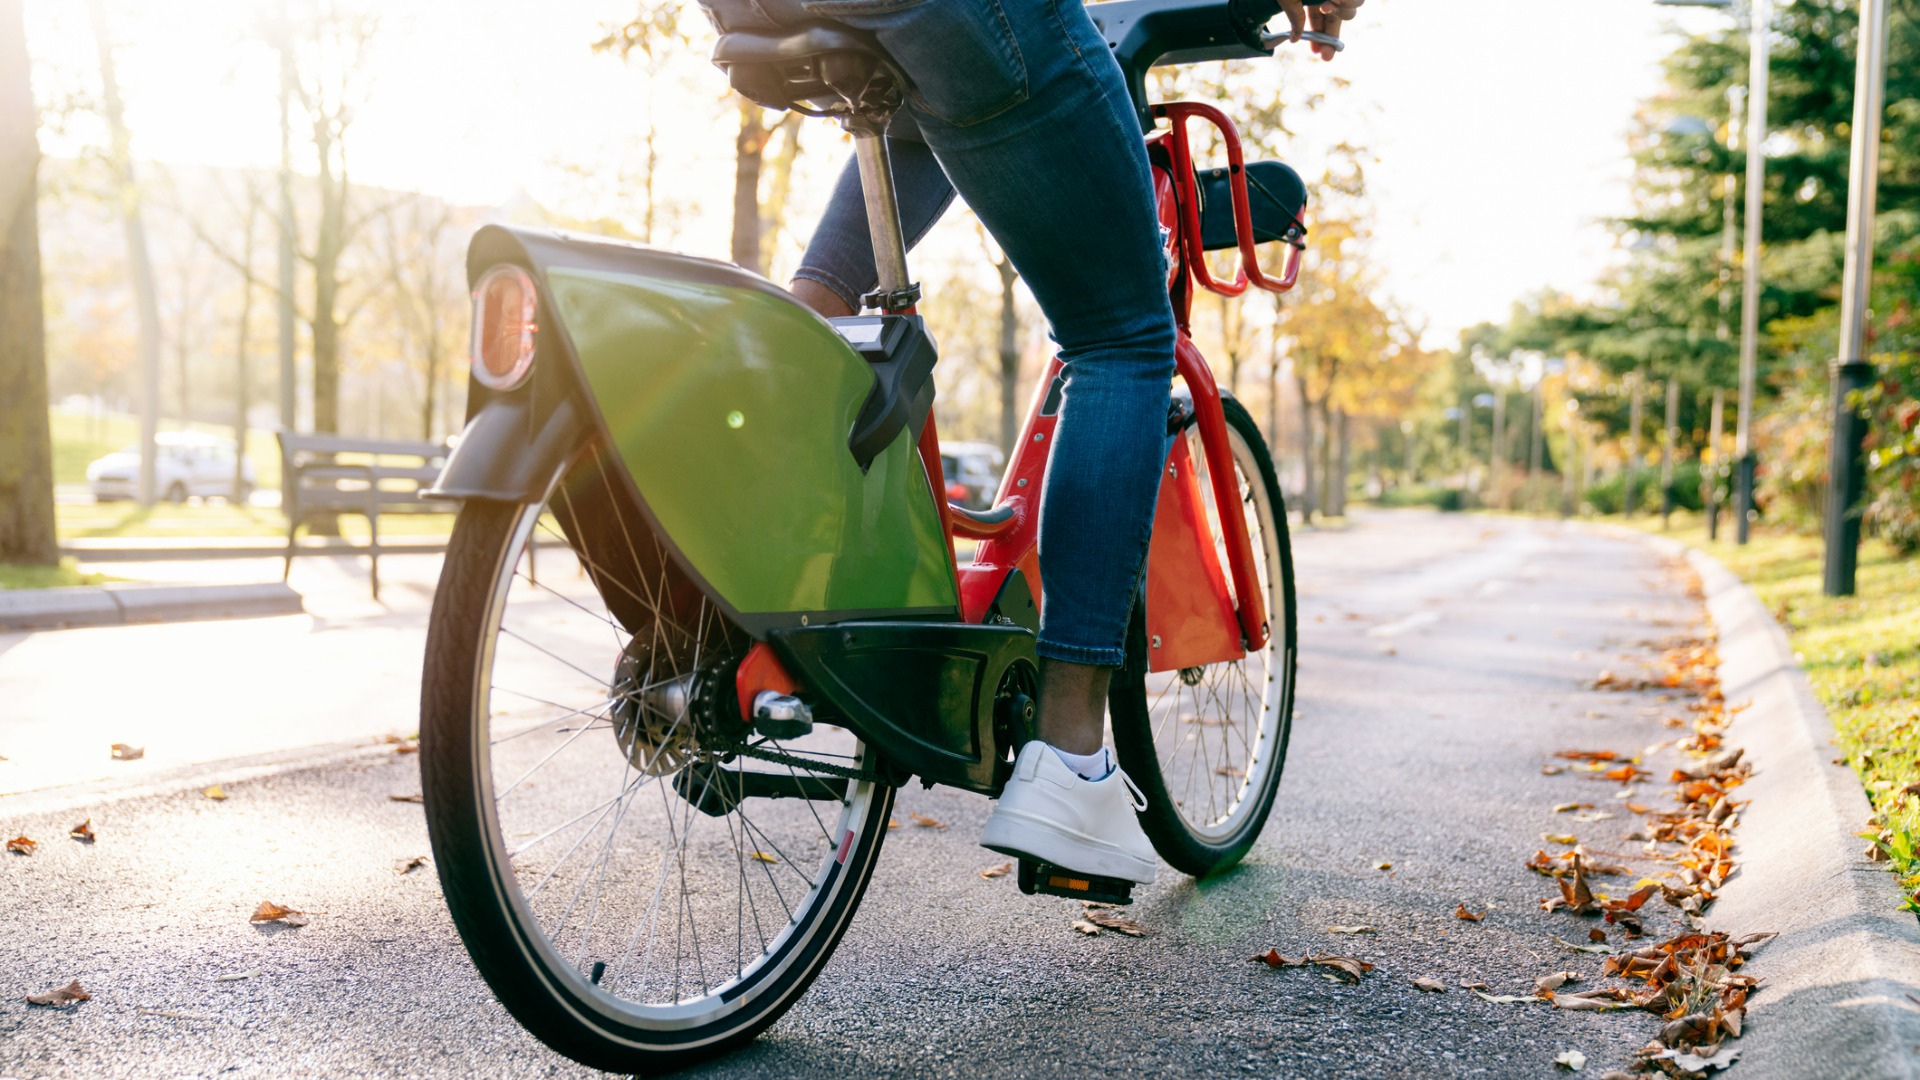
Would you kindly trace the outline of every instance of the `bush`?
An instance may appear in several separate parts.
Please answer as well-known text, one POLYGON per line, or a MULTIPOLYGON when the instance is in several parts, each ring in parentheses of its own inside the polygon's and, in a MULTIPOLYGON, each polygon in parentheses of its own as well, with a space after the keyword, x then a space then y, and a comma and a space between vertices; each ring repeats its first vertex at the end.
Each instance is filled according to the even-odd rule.
POLYGON ((1457 512, 1465 508, 1466 500, 1463 492, 1456 488, 1424 485, 1405 485, 1384 490, 1375 501, 1377 505, 1385 507, 1429 507, 1446 512, 1457 512))

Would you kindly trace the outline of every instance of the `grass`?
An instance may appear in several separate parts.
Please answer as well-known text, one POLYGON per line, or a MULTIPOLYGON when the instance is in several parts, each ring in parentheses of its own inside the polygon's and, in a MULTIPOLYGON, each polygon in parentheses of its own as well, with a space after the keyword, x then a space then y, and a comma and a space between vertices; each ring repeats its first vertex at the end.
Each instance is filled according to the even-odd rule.
MULTIPOLYGON (((138 442, 139 419, 131 414, 107 413, 96 416, 90 413, 54 409, 49 413, 55 484, 85 484, 87 466, 94 460, 138 442)), ((273 432, 258 428, 249 430, 247 456, 256 470, 256 486, 264 490, 279 487, 280 459, 273 432)), ((161 430, 192 430, 224 438, 232 437, 232 426, 208 423, 182 424, 170 421, 162 423, 161 430)))
MULTIPOLYGON (((1861 548, 1855 597, 1828 597, 1822 592, 1823 546, 1820 537, 1772 530, 1756 530, 1745 547, 1733 545, 1726 527, 1719 542, 1709 543, 1698 515, 1675 515, 1671 537, 1707 551, 1746 581, 1787 631, 1794 650, 1836 730, 1838 750, 1860 778, 1874 807, 1875 821, 1867 833, 1902 880, 1908 910, 1920 911, 1920 558, 1900 556, 1886 544, 1869 540, 1861 548)), ((1651 532, 1660 530, 1657 516, 1628 523, 1651 532)))
POLYGON ((78 586, 94 586, 121 579, 102 574, 80 572, 72 558, 64 558, 56 566, 32 566, 0 563, 0 590, 18 590, 78 586))

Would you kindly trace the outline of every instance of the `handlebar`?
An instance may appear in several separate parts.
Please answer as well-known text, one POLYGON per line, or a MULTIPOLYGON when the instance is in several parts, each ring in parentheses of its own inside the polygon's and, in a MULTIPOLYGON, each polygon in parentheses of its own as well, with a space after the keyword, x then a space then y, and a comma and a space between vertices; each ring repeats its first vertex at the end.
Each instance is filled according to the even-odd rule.
MULTIPOLYGON (((1291 39, 1291 33, 1266 33, 1265 24, 1280 14, 1279 0, 1109 0, 1086 7, 1119 63, 1144 132, 1155 130, 1146 87, 1147 72, 1153 66, 1270 57, 1277 46, 1291 39)), ((1344 47, 1337 37, 1317 32, 1302 32, 1302 39, 1338 50, 1344 47)))

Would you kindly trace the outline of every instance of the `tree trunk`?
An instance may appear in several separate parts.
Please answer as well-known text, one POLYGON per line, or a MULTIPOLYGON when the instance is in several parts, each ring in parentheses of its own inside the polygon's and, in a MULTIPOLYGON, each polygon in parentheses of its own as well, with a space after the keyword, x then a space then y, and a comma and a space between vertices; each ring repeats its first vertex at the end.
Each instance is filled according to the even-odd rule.
POLYGON ((313 365, 313 429, 320 433, 339 433, 340 372, 338 307, 340 290, 339 264, 345 245, 346 218, 351 186, 343 166, 336 171, 334 138, 329 117, 315 117, 315 147, 319 164, 317 177, 321 209, 312 260, 314 296, 311 318, 313 365))
POLYGON ((0 563, 53 565, 59 558, 55 527, 42 290, 37 215, 37 172, 40 156, 25 37, 22 0, 0 0, 0 563))
POLYGON ((768 133, 763 121, 761 107, 745 97, 739 97, 739 126, 736 138, 736 167, 731 244, 731 259, 739 266, 763 274, 765 267, 762 257, 759 185, 768 133))
POLYGON ((247 493, 244 473, 248 433, 250 324, 254 295, 251 267, 256 221, 260 207, 259 200, 249 198, 242 255, 249 263, 248 272, 241 277, 242 303, 238 320, 235 360, 236 379, 234 425, 235 459, 230 501, 235 505, 245 505, 247 493))
POLYGON ((1302 477, 1300 514, 1303 525, 1309 523, 1318 505, 1315 487, 1313 402, 1307 391, 1307 384, 1304 375, 1296 368, 1295 378, 1296 388, 1299 403, 1302 477))
POLYGON ((1335 412, 1333 425, 1329 430, 1329 436, 1337 439, 1337 449, 1334 468, 1329 477, 1331 488, 1328 501, 1331 515, 1345 517, 1346 510, 1348 481, 1350 470, 1350 453, 1351 445, 1349 417, 1343 408, 1335 412))
POLYGON ((1319 420, 1319 480, 1320 488, 1316 501, 1323 515, 1328 517, 1337 516, 1339 509, 1335 501, 1334 459, 1336 438, 1333 422, 1333 416, 1328 393, 1322 397, 1318 404, 1319 420))
POLYGON ((782 137, 779 149, 767 164, 767 194, 760 211, 761 229, 760 243, 763 272, 771 273, 781 233, 785 225, 790 196, 794 168, 801 148, 800 137, 802 114, 789 112, 773 130, 782 137))
POLYGON ((156 287, 146 237, 130 147, 130 134, 126 125, 102 0, 90 0, 89 9, 101 67, 103 106, 111 138, 110 162, 114 171, 136 300, 141 393, 140 458, 137 494, 142 505, 151 505, 155 498, 156 436, 158 419, 161 336, 156 287))
POLYGON ((993 263, 1000 280, 1001 288, 998 344, 1001 448, 1012 457, 1019 434, 1020 418, 1017 401, 1020 361, 1017 345, 1018 323, 1016 284, 1019 277, 1010 261, 1003 256, 993 263))
POLYGON ((1280 382, 1279 378, 1280 358, 1277 344, 1272 351, 1268 368, 1267 388, 1268 400, 1266 434, 1270 457, 1277 462, 1282 458, 1282 444, 1280 422, 1280 382))

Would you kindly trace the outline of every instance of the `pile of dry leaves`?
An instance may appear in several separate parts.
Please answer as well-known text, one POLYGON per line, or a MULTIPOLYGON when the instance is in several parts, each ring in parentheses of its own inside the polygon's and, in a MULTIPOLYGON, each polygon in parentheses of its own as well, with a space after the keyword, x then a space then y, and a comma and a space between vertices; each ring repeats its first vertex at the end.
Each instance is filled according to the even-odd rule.
MULTIPOLYGON (((1647 936, 1648 903, 1656 894, 1675 911, 1687 929, 1666 941, 1607 956, 1600 975, 1631 984, 1570 993, 1561 988, 1579 977, 1568 971, 1541 979, 1535 992, 1557 1008, 1587 1011, 1636 1008, 1658 1013, 1668 1022, 1635 1059, 1634 1069, 1682 1078, 1700 1077, 1731 1065, 1738 1051, 1724 1045, 1742 1032, 1748 998, 1758 981, 1738 971, 1753 949, 1774 935, 1755 934, 1740 938, 1702 930, 1697 921, 1735 870, 1734 837, 1743 803, 1733 795, 1752 772, 1739 749, 1724 745, 1725 730, 1738 708, 1727 706, 1718 677, 1718 653, 1711 638, 1702 635, 1666 642, 1645 676, 1627 678, 1605 670, 1590 686, 1597 691, 1662 691, 1661 702, 1683 701, 1691 719, 1668 718, 1666 725, 1691 729, 1687 736, 1648 748, 1647 754, 1672 748, 1686 757, 1668 776, 1675 809, 1662 811, 1634 800, 1633 782, 1653 776, 1641 759, 1606 750, 1566 750, 1555 756, 1573 764, 1545 766, 1547 774, 1574 773, 1622 785, 1615 800, 1641 820, 1624 839, 1642 844, 1637 855, 1591 852, 1569 835, 1547 835, 1550 841, 1572 844, 1571 850, 1554 855, 1538 850, 1526 867, 1554 879, 1560 894, 1541 900, 1541 910, 1601 918, 1630 941, 1647 936), (1634 876, 1619 860, 1654 864, 1624 896, 1594 890, 1593 878, 1634 876)), ((1585 945, 1565 944, 1579 952, 1606 952, 1607 931, 1595 925, 1585 945)), ((1556 812, 1589 806, 1578 802, 1555 806, 1556 812)), ((1689 583, 1689 594, 1698 599, 1697 580, 1689 583)), ((1601 820, 1612 815, 1597 812, 1586 820, 1601 820)))

